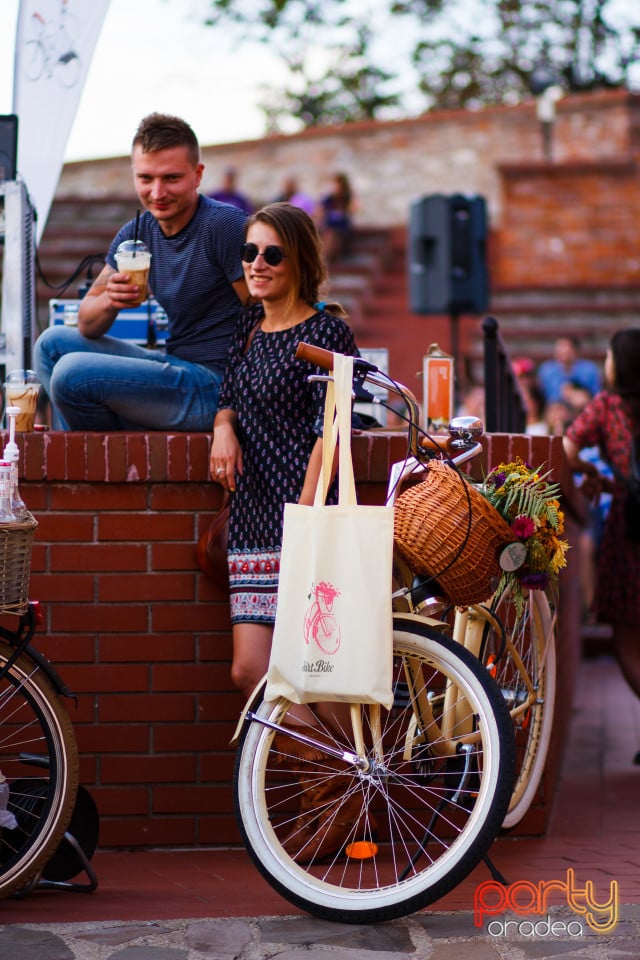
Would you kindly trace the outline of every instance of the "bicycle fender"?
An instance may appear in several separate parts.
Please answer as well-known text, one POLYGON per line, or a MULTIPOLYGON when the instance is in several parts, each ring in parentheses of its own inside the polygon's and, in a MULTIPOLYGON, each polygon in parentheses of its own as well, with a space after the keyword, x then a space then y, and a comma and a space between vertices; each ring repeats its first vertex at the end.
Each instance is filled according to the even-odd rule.
POLYGON ((37 648, 27 645, 24 652, 26 656, 34 662, 39 667, 49 680, 58 694, 73 700, 77 704, 77 697, 67 686, 55 668, 47 658, 37 648))
POLYGON ((266 674, 255 687, 247 701, 241 713, 233 735, 230 741, 230 746, 236 746, 239 740, 246 721, 248 712, 254 708, 262 699, 266 682, 266 674))

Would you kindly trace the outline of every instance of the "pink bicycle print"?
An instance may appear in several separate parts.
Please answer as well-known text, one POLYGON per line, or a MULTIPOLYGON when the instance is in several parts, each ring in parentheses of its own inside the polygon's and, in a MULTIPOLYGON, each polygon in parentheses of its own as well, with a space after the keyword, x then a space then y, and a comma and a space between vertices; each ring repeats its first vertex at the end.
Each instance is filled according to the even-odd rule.
POLYGON ((312 590, 310 596, 310 605, 305 615, 304 624, 304 631, 305 641, 308 645, 311 637, 322 652, 328 655, 334 655, 339 648, 341 640, 341 630, 332 612, 334 600, 341 593, 338 589, 324 581, 320 581, 312 590))

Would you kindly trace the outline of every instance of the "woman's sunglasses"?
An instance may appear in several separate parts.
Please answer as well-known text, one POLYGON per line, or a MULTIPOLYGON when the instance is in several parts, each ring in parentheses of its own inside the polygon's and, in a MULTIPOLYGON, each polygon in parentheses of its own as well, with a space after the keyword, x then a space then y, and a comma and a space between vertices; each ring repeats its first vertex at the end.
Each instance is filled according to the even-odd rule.
POLYGON ((255 243, 244 243, 241 250, 241 257, 244 262, 249 263, 253 263, 257 257, 261 254, 268 265, 274 267, 279 265, 286 256, 282 249, 276 245, 267 245, 262 252, 255 243))

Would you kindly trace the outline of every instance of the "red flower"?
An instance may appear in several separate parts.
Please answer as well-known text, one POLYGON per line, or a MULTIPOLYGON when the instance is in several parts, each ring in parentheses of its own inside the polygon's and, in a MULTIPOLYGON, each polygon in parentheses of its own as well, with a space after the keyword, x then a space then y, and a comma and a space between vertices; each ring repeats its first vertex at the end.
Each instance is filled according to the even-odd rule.
POLYGON ((511 528, 516 537, 521 540, 526 540, 534 534, 536 530, 536 526, 533 520, 529 517, 525 515, 519 515, 511 522, 511 528))

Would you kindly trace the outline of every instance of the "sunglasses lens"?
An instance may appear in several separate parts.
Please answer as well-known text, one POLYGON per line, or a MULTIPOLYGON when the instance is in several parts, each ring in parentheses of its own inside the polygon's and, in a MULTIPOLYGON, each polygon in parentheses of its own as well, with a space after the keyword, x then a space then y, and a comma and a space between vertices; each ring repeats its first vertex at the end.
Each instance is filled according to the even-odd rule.
MULTIPOLYGON (((275 245, 268 245, 262 253, 263 258, 268 265, 274 267, 279 265, 285 257, 281 248, 275 245)), ((241 259, 247 263, 253 263, 260 254, 258 246, 253 243, 244 243, 241 252, 241 259)))
POLYGON ((275 267, 281 263, 284 258, 284 254, 280 247, 273 245, 267 246, 264 252, 264 258, 268 265, 275 267))

